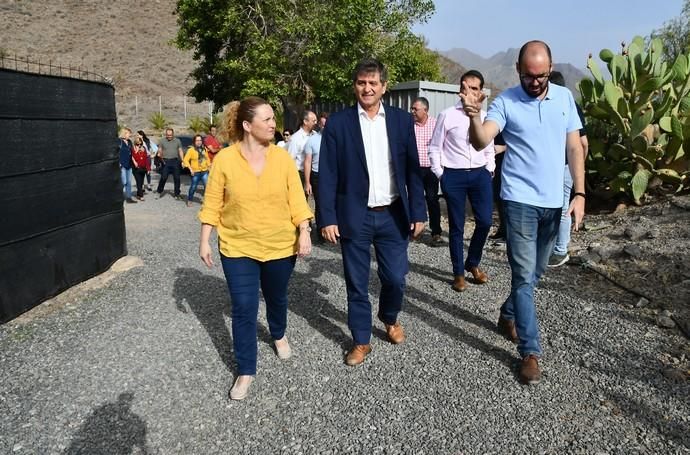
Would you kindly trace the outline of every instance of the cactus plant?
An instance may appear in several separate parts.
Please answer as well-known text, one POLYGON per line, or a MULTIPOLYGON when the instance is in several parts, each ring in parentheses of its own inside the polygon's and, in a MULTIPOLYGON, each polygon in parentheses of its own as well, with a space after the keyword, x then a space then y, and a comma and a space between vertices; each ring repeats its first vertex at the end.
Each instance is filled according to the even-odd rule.
POLYGON ((611 78, 605 78, 596 60, 589 56, 588 65, 592 78, 582 80, 579 85, 585 112, 590 118, 613 127, 618 134, 613 137, 589 136, 590 143, 589 174, 594 174, 607 181, 610 190, 614 192, 623 191, 631 194, 636 204, 640 203, 652 180, 664 182, 676 192, 690 187, 690 172, 688 168, 690 149, 690 56, 680 54, 672 65, 664 60, 662 40, 652 39, 646 46, 643 38, 636 36, 628 46, 622 43, 621 54, 616 54, 608 49, 602 49, 598 56, 607 66, 611 78))

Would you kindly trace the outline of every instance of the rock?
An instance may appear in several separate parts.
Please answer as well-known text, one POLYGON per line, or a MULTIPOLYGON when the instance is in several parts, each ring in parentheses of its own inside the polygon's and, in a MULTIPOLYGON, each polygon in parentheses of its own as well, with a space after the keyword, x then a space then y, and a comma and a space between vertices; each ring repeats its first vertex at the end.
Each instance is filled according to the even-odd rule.
POLYGON ((640 258, 644 255, 642 250, 638 245, 634 244, 627 244, 623 249, 624 252, 629 256, 633 258, 640 258))
POLYGON ((603 260, 608 259, 620 253, 620 249, 612 245, 602 245, 590 248, 590 254, 595 255, 599 257, 603 260))
POLYGON ((624 235, 629 239, 634 241, 638 240, 647 235, 648 230, 643 227, 639 226, 627 226, 624 231, 624 235))
POLYGON ((646 237, 649 239, 655 239, 660 237, 660 233, 658 229, 656 228, 652 228, 647 232, 646 237))
POLYGON ((659 315, 657 318, 657 324, 659 327, 671 329, 676 327, 676 324, 674 320, 667 316, 659 315))
POLYGON ((669 318, 673 316, 672 312, 666 309, 662 311, 661 311, 660 315, 662 316, 669 317, 669 318))
POLYGON ((683 382, 688 379, 687 374, 682 371, 675 368, 669 367, 662 370, 662 375, 668 379, 678 383, 683 382))
POLYGON ((642 297, 636 302, 635 306, 636 308, 640 308, 648 306, 650 302, 649 301, 649 300, 643 297, 642 297))
POLYGON ((134 256, 125 256, 116 261, 112 266, 111 270, 115 272, 124 272, 134 268, 144 266, 143 260, 141 258, 134 256))

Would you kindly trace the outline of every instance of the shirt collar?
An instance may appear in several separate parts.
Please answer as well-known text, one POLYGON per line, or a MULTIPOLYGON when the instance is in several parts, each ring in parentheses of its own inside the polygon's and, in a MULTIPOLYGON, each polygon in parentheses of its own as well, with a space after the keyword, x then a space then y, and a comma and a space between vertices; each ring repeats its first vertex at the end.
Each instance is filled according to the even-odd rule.
MULTIPOLYGON (((379 108, 376 116, 380 116, 385 118, 385 110, 382 102, 379 103, 379 108)), ((357 103, 357 106, 358 116, 367 115, 366 111, 363 109, 359 103, 357 103)))

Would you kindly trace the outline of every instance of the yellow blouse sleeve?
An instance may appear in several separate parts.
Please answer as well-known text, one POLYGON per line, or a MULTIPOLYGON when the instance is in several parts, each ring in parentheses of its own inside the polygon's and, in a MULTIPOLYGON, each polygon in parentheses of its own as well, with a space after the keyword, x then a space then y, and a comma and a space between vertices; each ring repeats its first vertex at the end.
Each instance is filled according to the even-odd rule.
POLYGON ((303 221, 313 218, 313 214, 309 208, 297 169, 291 157, 286 152, 285 156, 289 161, 286 166, 288 174, 287 176, 288 182, 288 200, 292 222, 296 227, 303 221))
POLYGON ((226 183, 229 176, 231 161, 227 159, 230 153, 225 153, 225 158, 218 156, 211 169, 204 195, 204 201, 198 216, 201 223, 216 226, 220 225, 224 203, 226 183))
POLYGON ((191 168, 191 164, 192 156, 193 153, 196 153, 196 150, 192 147, 190 147, 184 155, 182 165, 187 168, 191 168))

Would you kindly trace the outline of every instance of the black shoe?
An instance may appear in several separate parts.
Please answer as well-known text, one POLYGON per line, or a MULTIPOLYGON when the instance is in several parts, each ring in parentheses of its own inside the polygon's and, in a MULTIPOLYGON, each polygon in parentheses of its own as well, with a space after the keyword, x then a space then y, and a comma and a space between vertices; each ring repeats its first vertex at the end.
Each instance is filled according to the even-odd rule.
POLYGON ((560 255, 555 253, 553 253, 549 259, 548 266, 549 267, 553 268, 561 266, 565 264, 569 261, 570 257, 568 253, 564 255, 560 255))
POLYGON ((126 203, 133 204, 138 202, 131 198, 129 198, 125 200, 126 203))
POLYGON ((443 246, 443 241, 441 235, 439 234, 435 234, 437 235, 432 235, 432 238, 430 244, 433 247, 443 246))
POLYGON ((489 236, 489 239, 494 240, 496 241, 501 240, 505 241, 505 231, 499 230, 498 229, 495 233, 489 236))

